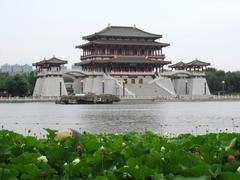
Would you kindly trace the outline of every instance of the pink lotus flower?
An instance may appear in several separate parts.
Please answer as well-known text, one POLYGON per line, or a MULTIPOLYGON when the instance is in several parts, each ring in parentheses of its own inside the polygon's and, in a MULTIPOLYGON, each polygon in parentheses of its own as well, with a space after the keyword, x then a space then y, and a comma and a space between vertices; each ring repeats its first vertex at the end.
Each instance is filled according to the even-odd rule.
POLYGON ((235 161, 235 157, 232 155, 228 155, 227 160, 229 162, 235 161))

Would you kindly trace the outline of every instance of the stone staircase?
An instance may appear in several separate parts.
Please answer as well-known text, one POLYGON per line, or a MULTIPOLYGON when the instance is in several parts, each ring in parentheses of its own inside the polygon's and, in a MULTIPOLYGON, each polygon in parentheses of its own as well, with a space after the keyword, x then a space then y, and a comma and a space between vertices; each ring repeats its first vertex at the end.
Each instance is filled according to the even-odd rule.
POLYGON ((176 96, 176 92, 175 94, 174 87, 172 92, 169 88, 168 88, 163 85, 165 84, 162 84, 158 81, 165 80, 167 79, 161 76, 158 76, 158 77, 147 83, 151 84, 155 84, 154 83, 159 87, 168 93, 173 96, 176 96))
MULTIPOLYGON (((104 73, 104 78, 107 79, 113 80, 119 88, 119 89, 123 89, 123 84, 117 79, 113 77, 109 74, 108 73, 104 73)), ((128 96, 135 97, 135 94, 131 91, 125 87, 125 95, 128 96)))

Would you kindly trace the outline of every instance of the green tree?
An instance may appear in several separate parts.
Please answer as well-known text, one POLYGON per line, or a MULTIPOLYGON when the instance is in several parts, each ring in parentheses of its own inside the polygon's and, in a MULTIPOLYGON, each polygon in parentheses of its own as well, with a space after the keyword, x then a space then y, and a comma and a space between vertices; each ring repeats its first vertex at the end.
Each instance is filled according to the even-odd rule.
POLYGON ((217 93, 222 91, 224 87, 225 94, 226 93, 232 94, 235 93, 240 93, 240 71, 230 72, 225 72, 221 70, 217 70, 214 68, 208 68, 206 72, 207 80, 209 87, 210 90, 212 94, 217 94, 217 93), (223 81, 225 82, 223 85, 223 81))
POLYGON ((7 83, 11 77, 10 77, 9 73, 0 73, 0 91, 6 91, 7 89, 7 83))
POLYGON ((222 70, 217 70, 214 68, 210 68, 208 69, 207 69, 206 73, 208 85, 210 90, 212 94, 216 94, 221 91, 222 91, 222 81, 225 81, 225 72, 222 70))
POLYGON ((227 72, 226 75, 226 87, 228 92, 240 92, 240 71, 235 71, 237 72, 227 72))
POLYGON ((30 94, 30 84, 27 79, 27 75, 25 74, 16 74, 15 76, 11 76, 7 82, 7 89, 8 93, 12 96, 19 96, 21 97, 26 96, 30 94))
POLYGON ((29 92, 30 94, 28 95, 32 95, 33 93, 34 88, 36 81, 36 75, 34 71, 33 71, 29 73, 27 78, 29 83, 29 92))

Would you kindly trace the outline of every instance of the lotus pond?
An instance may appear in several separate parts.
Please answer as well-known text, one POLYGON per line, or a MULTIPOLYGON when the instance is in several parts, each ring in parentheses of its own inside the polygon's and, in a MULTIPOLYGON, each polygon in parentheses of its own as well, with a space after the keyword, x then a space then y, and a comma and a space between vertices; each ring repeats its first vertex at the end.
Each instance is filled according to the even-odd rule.
POLYGON ((150 132, 139 133, 135 132, 131 132, 120 134, 97 134, 81 133, 79 137, 74 138, 68 137, 60 140, 56 140, 54 131, 47 129, 48 133, 48 137, 44 139, 40 139, 30 136, 24 136, 11 131, 3 130, 0 131, 0 179, 30 179, 34 180, 43 179, 101 179, 174 179, 178 180, 183 179, 196 179, 200 180, 209 179, 240 179, 240 134, 234 133, 229 133, 211 134, 195 136, 188 134, 179 135, 178 137, 164 137, 154 133, 150 132))

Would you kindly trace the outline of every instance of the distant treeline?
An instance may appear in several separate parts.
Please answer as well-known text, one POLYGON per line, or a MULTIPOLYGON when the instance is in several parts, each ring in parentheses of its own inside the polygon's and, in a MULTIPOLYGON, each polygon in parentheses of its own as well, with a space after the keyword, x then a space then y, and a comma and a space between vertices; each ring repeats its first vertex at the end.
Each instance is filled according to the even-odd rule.
POLYGON ((240 94, 240 71, 228 72, 226 72, 222 70, 217 70, 214 68, 208 68, 206 72, 208 85, 209 85, 210 92, 213 94, 220 94, 240 94))
POLYGON ((19 73, 14 75, 7 73, 2 73, 4 72, 0 73, 0 91, 2 95, 17 96, 23 97, 26 96, 30 96, 32 95, 36 79, 34 72, 28 73, 19 73))

